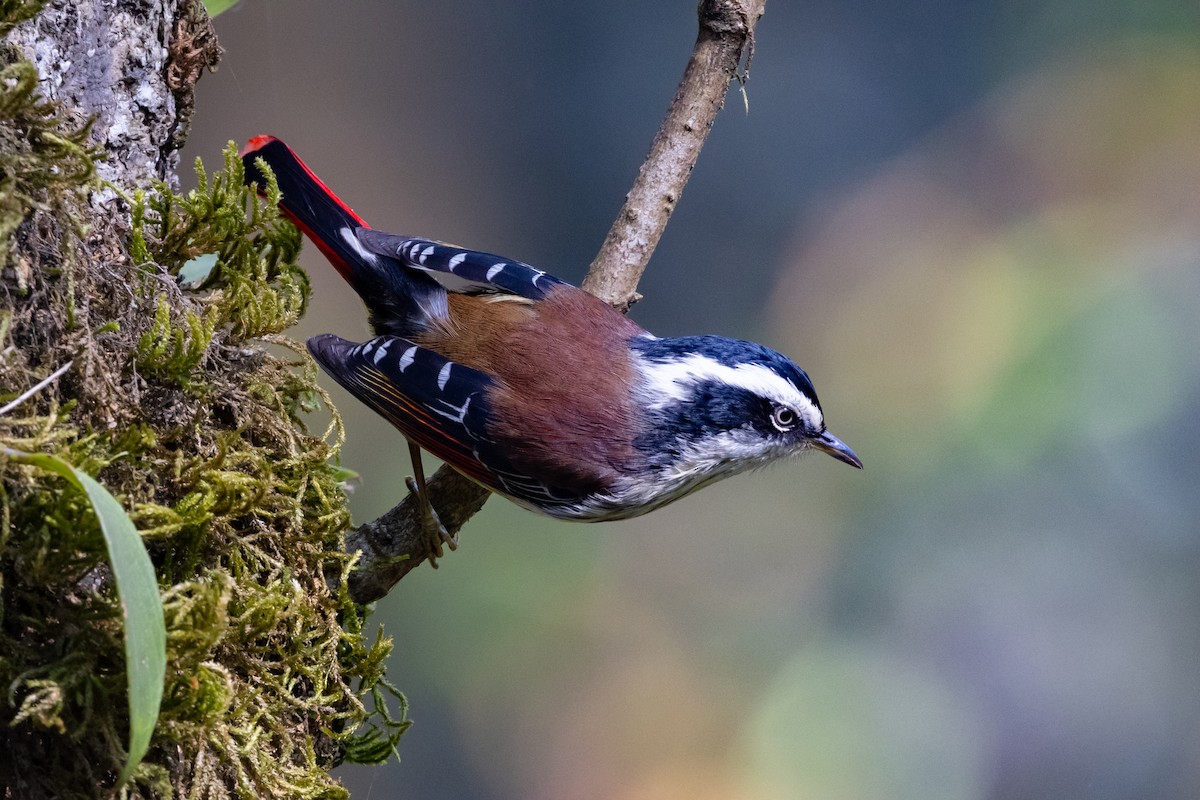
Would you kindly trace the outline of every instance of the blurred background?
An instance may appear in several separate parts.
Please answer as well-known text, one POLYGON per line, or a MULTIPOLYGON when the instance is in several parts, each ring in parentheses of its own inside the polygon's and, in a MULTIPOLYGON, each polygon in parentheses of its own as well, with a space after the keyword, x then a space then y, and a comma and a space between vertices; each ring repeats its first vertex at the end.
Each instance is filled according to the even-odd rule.
MULTIPOLYGON (((549 521, 493 499, 463 532, 461 550, 400 583, 373 617, 397 640, 388 674, 408 696, 415 725, 402 739, 399 764, 339 770, 356 798, 419 797, 477 800, 644 800, 1197 798, 1200 794, 1200 62, 1200 6, 1193 0, 920 0, 770 0, 758 34, 747 111, 733 92, 646 275, 634 317, 659 335, 711 332, 760 340, 792 356, 812 374, 832 429, 864 458, 863 473, 819 455, 725 482, 638 521, 588 526, 549 521)), ((199 86, 195 127, 185 154, 216 166, 223 143, 266 132, 282 136, 362 215, 380 228, 441 238, 525 260, 573 282, 581 279, 637 170, 694 43, 694 0, 459 2, 248 0, 216 19, 226 58, 199 86)), ((394 430, 328 382, 348 423, 343 462, 364 476, 351 501, 357 520, 373 519, 401 497, 407 450, 394 430)), ((312 247, 303 256, 316 284, 312 311, 294 335, 368 335, 360 303, 312 247)))

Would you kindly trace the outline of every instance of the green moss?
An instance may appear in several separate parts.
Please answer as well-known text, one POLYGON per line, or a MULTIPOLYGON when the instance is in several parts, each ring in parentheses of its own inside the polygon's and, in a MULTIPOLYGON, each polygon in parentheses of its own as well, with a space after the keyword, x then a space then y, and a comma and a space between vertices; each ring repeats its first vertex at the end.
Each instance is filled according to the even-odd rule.
POLYGON ((170 304, 165 295, 160 295, 151 327, 139 340, 135 356, 135 364, 145 374, 174 379, 183 384, 200 365, 210 346, 217 322, 217 308, 209 307, 203 315, 187 311, 180 322, 173 324, 170 304))
POLYGON ((200 158, 196 161, 197 188, 184 196, 173 195, 164 185, 134 201, 131 253, 137 263, 153 261, 176 277, 190 261, 206 254, 215 256, 215 266, 193 289, 209 292, 207 308, 214 314, 215 325, 225 329, 232 341, 243 341, 282 332, 294 325, 306 310, 310 289, 308 276, 295 264, 300 245, 299 232, 274 211, 279 191, 273 184, 265 204, 246 192, 242 182, 243 168, 235 146, 231 142, 224 154, 224 171, 209 177, 200 158), (152 255, 146 241, 155 241, 152 255))
POLYGON ((15 26, 36 16, 45 4, 45 0, 0 0, 0 36, 6 36, 15 26))
MULTIPOLYGON (((406 726, 404 700, 382 677, 390 640, 365 634, 365 611, 351 602, 344 587, 351 562, 341 538, 350 521, 335 461, 341 421, 313 437, 305 415, 324 399, 303 348, 280 335, 305 312, 309 282, 295 262, 300 236, 273 208, 243 189, 240 161, 231 145, 222 170, 210 176, 198 163, 199 188, 183 196, 153 185, 130 199, 128 215, 91 208, 86 199, 97 187, 87 127, 72 123, 37 95, 33 67, 12 59, 0 72, 0 405, 17 397, 64 363, 72 366, 60 379, 0 416, 0 444, 24 451, 53 453, 96 477, 123 503, 149 546, 163 592, 169 659, 162 712, 149 753, 125 792, 128 797, 340 797, 346 794, 327 772, 339 760, 386 760, 406 726), (183 288, 176 277, 192 259, 215 254, 215 265, 199 282, 183 288)), ((126 731, 121 615, 105 562, 105 547, 89 504, 60 480, 0 458, 0 786, 18 797, 91 797, 115 781, 126 731)), ((30 9, 29 4, 0 2, 0 29, 30 9)))
MULTIPOLYGON (((78 199, 95 180, 94 160, 100 155, 89 139, 90 125, 73 126, 61 119, 56 108, 37 95, 38 76, 33 64, 22 60, 11 61, 11 54, 0 70, 0 117, 6 124, 0 126, 0 264, 10 264, 13 248, 13 235, 32 209, 58 211, 60 222, 68 218, 60 213, 78 199)), ((18 288, 28 288, 24 285, 28 268, 26 264, 18 274, 18 288)), ((25 12, 37 9, 28 3, 5 3, 25 12)), ((0 22, 0 33, 7 26, 0 22)))

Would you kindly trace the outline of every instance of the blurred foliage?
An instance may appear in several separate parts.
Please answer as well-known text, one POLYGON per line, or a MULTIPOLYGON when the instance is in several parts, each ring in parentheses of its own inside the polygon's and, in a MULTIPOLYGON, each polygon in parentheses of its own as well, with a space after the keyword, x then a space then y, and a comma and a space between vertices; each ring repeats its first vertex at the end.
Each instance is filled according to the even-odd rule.
POLYGON ((212 17, 214 17, 235 6, 239 0, 205 0, 204 6, 208 14, 212 17))

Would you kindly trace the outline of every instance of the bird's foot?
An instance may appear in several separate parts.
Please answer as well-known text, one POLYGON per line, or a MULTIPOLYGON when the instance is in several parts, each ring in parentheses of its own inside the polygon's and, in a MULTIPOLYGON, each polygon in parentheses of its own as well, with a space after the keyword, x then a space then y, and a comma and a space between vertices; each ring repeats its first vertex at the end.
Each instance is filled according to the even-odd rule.
POLYGON ((405 481, 410 492, 416 496, 421 512, 423 532, 429 545, 429 553, 428 558, 432 567, 438 569, 437 559, 443 557, 444 553, 443 546, 447 547, 452 551, 456 550, 458 545, 457 535, 451 535, 440 519, 432 505, 414 477, 407 477, 405 481))

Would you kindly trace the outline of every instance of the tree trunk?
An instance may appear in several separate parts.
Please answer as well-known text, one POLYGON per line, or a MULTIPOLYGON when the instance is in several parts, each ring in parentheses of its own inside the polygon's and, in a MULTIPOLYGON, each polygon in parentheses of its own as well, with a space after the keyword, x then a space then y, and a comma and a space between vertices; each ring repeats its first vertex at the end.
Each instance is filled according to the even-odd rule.
POLYGON ((95 0, 54 0, 34 18, 14 29, 7 39, 38 69, 41 92, 46 98, 58 102, 72 117, 81 120, 94 117, 93 138, 107 156, 98 166, 99 176, 126 191, 148 187, 153 179, 174 182, 179 151, 186 137, 193 87, 203 67, 214 66, 219 53, 208 18, 192 0, 120 0, 114 3, 95 0))

